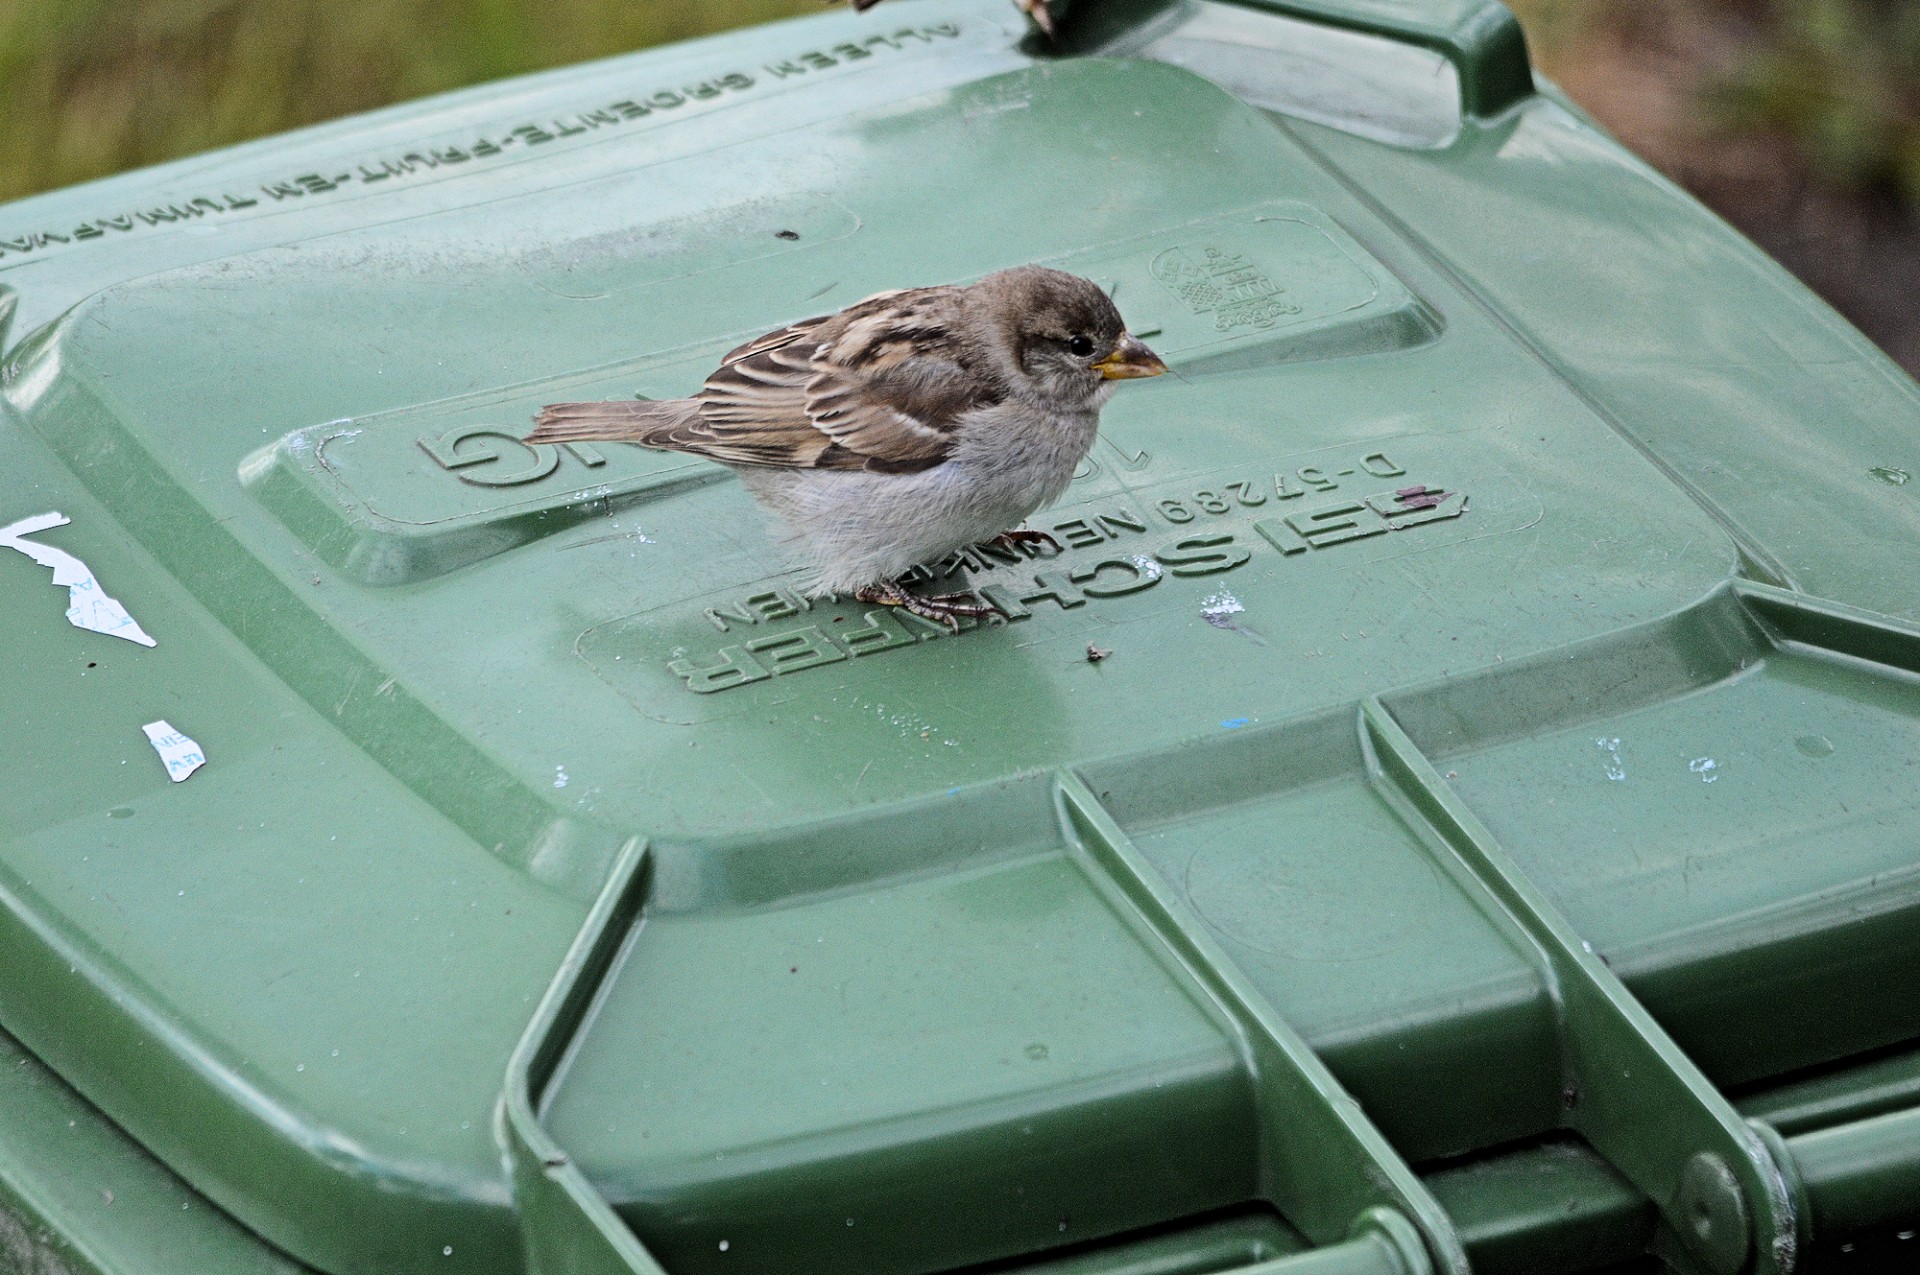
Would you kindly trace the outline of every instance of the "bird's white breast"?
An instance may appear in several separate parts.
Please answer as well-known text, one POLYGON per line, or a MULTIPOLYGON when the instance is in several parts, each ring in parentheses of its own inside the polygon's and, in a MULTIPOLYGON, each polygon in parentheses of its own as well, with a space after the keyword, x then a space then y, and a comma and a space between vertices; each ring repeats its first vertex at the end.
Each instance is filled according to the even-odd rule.
POLYGON ((1063 492, 1097 434, 1097 409, 1069 413, 1049 412, 1028 400, 1014 399, 975 411, 957 423, 954 453, 946 462, 919 473, 897 474, 740 467, 747 488, 787 526, 787 542, 814 573, 809 587, 816 593, 843 591, 884 580, 1015 527, 1063 492))

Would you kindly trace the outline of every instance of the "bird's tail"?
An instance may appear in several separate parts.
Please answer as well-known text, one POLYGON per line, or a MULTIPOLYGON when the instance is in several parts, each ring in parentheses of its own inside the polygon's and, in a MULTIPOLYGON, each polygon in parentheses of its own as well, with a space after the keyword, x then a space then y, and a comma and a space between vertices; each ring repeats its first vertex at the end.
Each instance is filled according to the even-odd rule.
POLYGON ((674 429, 698 417, 698 402, 692 399, 558 403, 543 407, 535 418, 535 429, 522 440, 531 444, 583 441, 626 441, 659 446, 674 429))

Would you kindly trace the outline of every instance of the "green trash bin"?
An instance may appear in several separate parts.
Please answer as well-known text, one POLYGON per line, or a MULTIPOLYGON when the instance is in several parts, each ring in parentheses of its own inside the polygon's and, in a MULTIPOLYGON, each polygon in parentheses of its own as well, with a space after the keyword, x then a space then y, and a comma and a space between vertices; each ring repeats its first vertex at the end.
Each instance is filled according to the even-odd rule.
POLYGON ((932 0, 845 11, 439 97, 0 208, 0 585, 7 666, 0 793, 0 1265, 27 1272, 1133 1274, 1908 1270, 1920 1189, 1920 390, 1772 263, 1531 78, 1512 16, 1483 0, 1079 3, 1049 48, 1005 0, 932 0), (1062 548, 967 551, 926 569, 1005 612, 957 632, 845 599, 809 600, 726 469, 622 444, 522 445, 533 411, 554 400, 685 395, 738 340, 885 288, 958 280, 1032 260, 1093 277, 1178 374, 1127 387, 1066 497, 1034 519, 1062 548))

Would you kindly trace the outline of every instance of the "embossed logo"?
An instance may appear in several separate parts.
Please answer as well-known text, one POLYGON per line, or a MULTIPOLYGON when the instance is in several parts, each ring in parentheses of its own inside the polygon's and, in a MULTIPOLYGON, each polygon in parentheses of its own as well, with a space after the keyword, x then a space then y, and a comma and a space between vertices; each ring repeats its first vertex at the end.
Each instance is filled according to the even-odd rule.
POLYGON ((425 435, 415 440, 431 459, 466 484, 489 487, 519 486, 545 479, 560 467, 563 452, 591 470, 606 466, 606 455, 589 444, 530 445, 506 429, 486 425, 458 427, 443 433, 425 435))
MULTIPOLYGON (((972 590, 1000 611, 992 618, 962 621, 960 633, 896 609, 804 596, 798 572, 767 576, 745 555, 733 580, 599 621, 580 632, 574 651, 596 674, 643 713, 659 721, 690 724, 860 693, 871 656, 915 663, 942 686, 978 667, 1079 656, 1089 636, 1136 654, 1149 647, 1174 655, 1165 642, 1237 643, 1214 654, 1227 660, 1278 645, 1308 653, 1325 635, 1278 630, 1298 597, 1335 591, 1364 596, 1378 579, 1439 581, 1473 542, 1526 531, 1544 516, 1539 499, 1504 470, 1497 453, 1467 436, 1409 431, 1248 461, 1240 468, 1144 478, 1173 461, 1164 455, 1122 479, 1114 471, 1073 488, 1082 497, 1031 520, 1061 547, 975 545, 908 574, 908 583, 926 593, 972 590)), ((1218 664, 1166 660, 1168 678, 1218 664)))
MULTIPOLYGON (((537 483, 577 464, 589 470, 603 469, 609 461, 606 453, 591 443, 578 442, 555 445, 526 443, 516 428, 482 422, 424 434, 414 439, 417 446, 443 471, 465 485, 487 488, 517 487, 537 483)), ((1142 471, 1152 460, 1151 454, 1143 450, 1130 453, 1103 437, 1100 441, 1114 454, 1107 464, 1127 473, 1142 471)), ((1078 482, 1103 472, 1101 462, 1089 454, 1073 474, 1078 482)), ((358 437, 357 432, 323 430, 323 437, 358 437)))
POLYGON ((1283 297, 1286 290, 1259 268, 1247 255, 1209 244, 1169 249, 1155 257, 1149 267, 1154 278, 1183 301, 1195 315, 1212 315, 1215 329, 1224 333, 1243 326, 1264 331, 1282 318, 1301 314, 1301 307, 1283 297))
MULTIPOLYGON (((1341 465, 1310 465, 1260 478, 1232 476, 1150 497, 1146 504, 1110 501, 1048 525, 1062 550, 976 546, 909 574, 909 583, 943 580, 950 589, 954 575, 986 577, 976 591, 1002 613, 987 624, 1017 624, 1055 607, 1063 612, 1152 590, 1168 579, 1213 576, 1246 567, 1263 541, 1285 558, 1462 517, 1471 506, 1466 492, 1405 480, 1408 472, 1384 451, 1372 451, 1341 465), (1359 486, 1357 495, 1341 495, 1342 485, 1359 486)), ((685 644, 674 649, 665 669, 695 694, 708 694, 953 636, 949 629, 898 610, 869 610, 852 615, 836 601, 813 601, 781 587, 707 605, 701 613, 713 628, 734 639, 700 653, 685 644), (794 628, 780 623, 797 617, 815 621, 794 628)))

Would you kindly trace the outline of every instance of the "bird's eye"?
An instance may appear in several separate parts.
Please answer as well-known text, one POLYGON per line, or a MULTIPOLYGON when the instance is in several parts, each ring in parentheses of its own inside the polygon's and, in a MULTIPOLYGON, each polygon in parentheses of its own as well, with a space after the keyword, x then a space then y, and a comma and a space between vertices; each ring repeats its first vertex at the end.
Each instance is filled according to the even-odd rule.
POLYGON ((1090 355, 1094 348, 1092 340, 1084 335, 1075 335, 1068 340, 1067 347, 1070 353, 1076 356, 1082 357, 1090 355))

